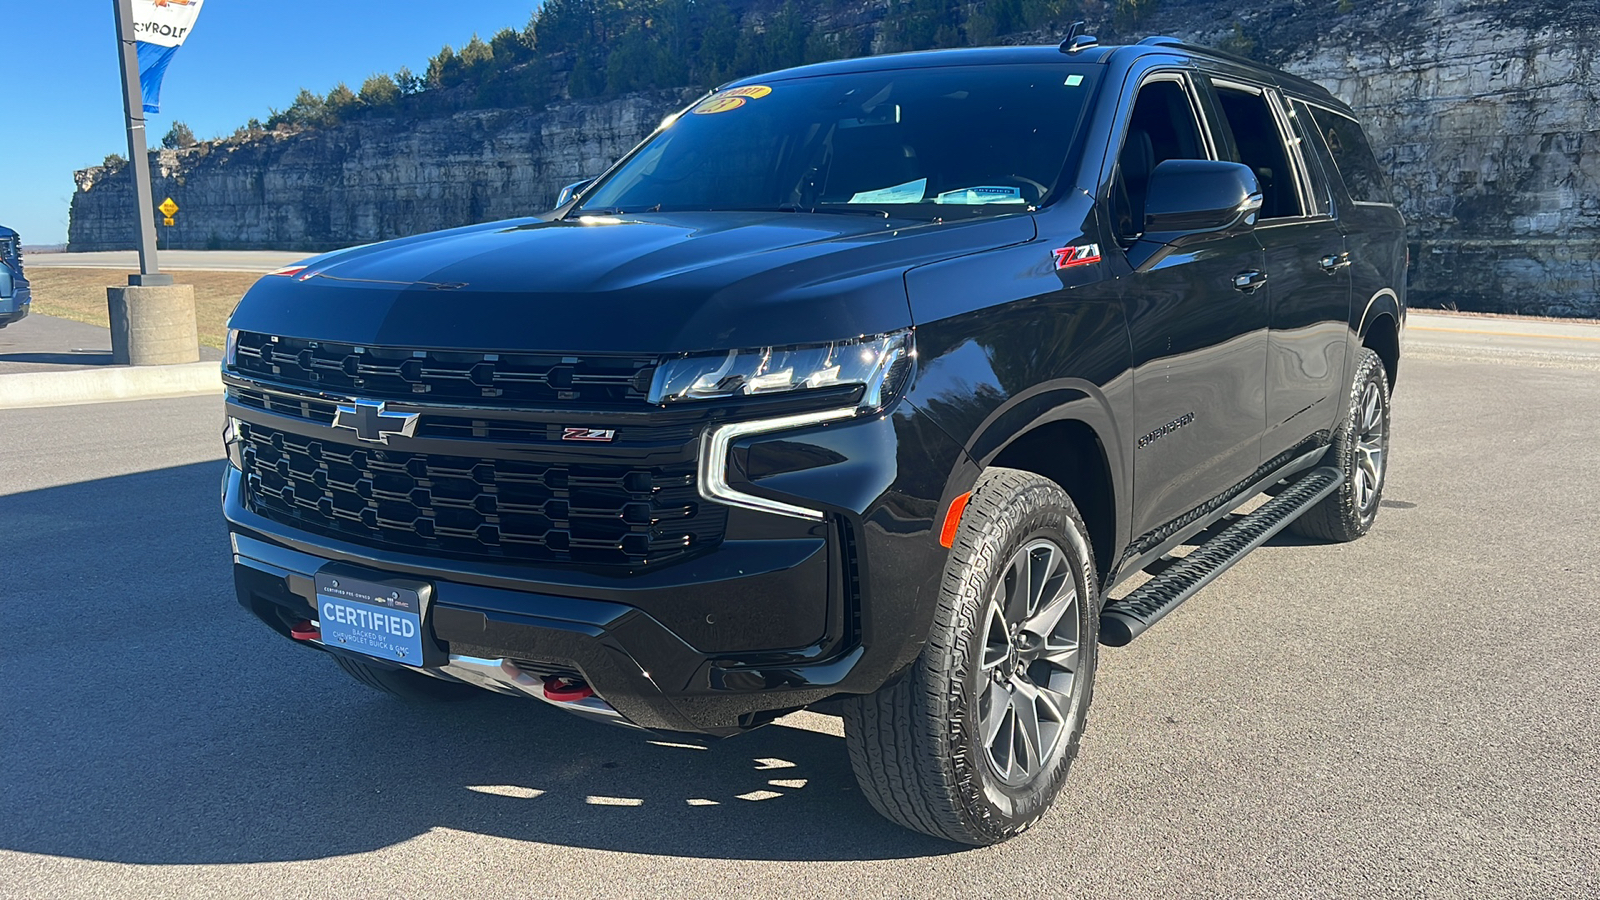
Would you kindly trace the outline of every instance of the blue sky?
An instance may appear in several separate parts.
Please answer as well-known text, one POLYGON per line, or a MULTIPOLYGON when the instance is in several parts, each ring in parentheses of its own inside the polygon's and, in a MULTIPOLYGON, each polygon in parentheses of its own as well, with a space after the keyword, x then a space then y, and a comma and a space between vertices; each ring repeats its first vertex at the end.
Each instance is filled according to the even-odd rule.
MULTIPOLYGON (((192 35, 171 64, 163 89, 161 114, 149 116, 150 143, 156 145, 175 119, 187 122, 201 139, 228 134, 252 117, 266 119, 270 107, 287 108, 300 86, 324 93, 342 79, 355 89, 372 72, 392 72, 405 64, 419 73, 446 42, 459 48, 475 31, 487 39, 502 27, 524 27, 539 0, 464 0, 452 3, 418 0, 329 0, 313 3, 260 0, 208 0, 192 35)), ((17 229, 27 244, 65 243, 74 170, 100 163, 108 153, 127 154, 111 0, 0 0, 0 69, 6 76, 0 95, 0 223, 17 229)))

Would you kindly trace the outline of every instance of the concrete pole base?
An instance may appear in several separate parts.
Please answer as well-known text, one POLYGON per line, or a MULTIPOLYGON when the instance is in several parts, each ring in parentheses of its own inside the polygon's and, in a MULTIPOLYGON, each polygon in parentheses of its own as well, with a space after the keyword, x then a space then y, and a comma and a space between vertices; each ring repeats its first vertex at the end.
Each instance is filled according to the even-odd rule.
POLYGON ((181 364, 199 361, 198 340, 193 285, 111 287, 107 289, 112 346, 113 364, 140 366, 181 364))

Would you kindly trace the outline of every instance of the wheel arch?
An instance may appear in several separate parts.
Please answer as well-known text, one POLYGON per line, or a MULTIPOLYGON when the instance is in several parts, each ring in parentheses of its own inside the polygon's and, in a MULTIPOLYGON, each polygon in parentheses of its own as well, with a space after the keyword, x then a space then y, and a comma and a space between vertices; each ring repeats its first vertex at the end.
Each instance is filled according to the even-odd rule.
POLYGON ((1117 492, 1105 443, 1091 425, 1081 419, 1061 419, 1040 424, 1019 434, 985 462, 984 467, 997 466, 1028 471, 1054 481, 1072 498, 1089 531, 1089 540, 1102 583, 1109 577, 1115 562, 1118 538, 1117 492))
POLYGON ((1360 345, 1376 352, 1382 360, 1392 389, 1396 382, 1401 352, 1400 333, 1401 316, 1398 299, 1393 291, 1386 289, 1374 295, 1368 302, 1359 331, 1360 345))

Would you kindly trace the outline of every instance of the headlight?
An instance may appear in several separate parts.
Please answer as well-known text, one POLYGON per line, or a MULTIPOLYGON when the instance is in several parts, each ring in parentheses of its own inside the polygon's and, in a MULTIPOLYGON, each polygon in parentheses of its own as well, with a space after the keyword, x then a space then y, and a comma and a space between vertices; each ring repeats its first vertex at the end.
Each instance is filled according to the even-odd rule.
POLYGON ((902 386, 914 355, 911 329, 886 334, 824 344, 788 347, 772 347, 674 359, 657 367, 648 399, 656 404, 786 393, 835 387, 860 386, 865 388, 859 406, 865 410, 880 409, 902 386))
POLYGON ((223 368, 231 368, 235 366, 239 341, 239 330, 230 328, 227 332, 224 352, 223 363, 223 368))

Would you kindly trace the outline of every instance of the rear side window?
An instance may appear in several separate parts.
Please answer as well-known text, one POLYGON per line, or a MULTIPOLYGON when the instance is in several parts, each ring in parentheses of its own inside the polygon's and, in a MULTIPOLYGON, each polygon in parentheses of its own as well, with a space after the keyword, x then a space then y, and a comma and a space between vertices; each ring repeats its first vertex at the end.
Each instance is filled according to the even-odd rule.
POLYGON ((1253 169, 1259 181, 1263 197, 1262 219, 1296 217, 1305 215, 1296 182, 1298 177, 1290 164, 1283 137, 1265 93, 1230 88, 1217 85, 1216 95, 1223 114, 1225 128, 1231 133, 1236 152, 1234 161, 1253 169))
POLYGON ((1358 123, 1348 117, 1320 108, 1313 108, 1312 116, 1348 191, 1353 201, 1392 204, 1387 177, 1358 123))
POLYGON ((1289 107, 1289 117, 1294 134, 1294 142, 1299 145, 1301 161, 1309 183, 1310 191, 1308 199, 1314 215, 1328 215, 1331 210, 1331 194, 1324 152, 1317 149, 1316 128, 1305 105, 1295 100, 1289 107))

